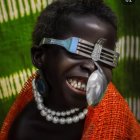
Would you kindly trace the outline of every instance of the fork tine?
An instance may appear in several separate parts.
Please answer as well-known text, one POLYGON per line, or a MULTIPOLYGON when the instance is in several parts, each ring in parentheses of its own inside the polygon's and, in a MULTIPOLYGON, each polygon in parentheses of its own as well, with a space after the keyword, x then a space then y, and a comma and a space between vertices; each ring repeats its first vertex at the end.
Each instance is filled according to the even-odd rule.
POLYGON ((109 54, 104 52, 101 52, 102 55, 108 56, 112 58, 114 58, 114 55, 109 54))
POLYGON ((82 50, 78 51, 80 50, 77 50, 77 54, 90 58, 92 57, 86 53, 81 51, 82 50))
POLYGON ((91 55, 94 61, 99 61, 109 65, 113 67, 116 67, 117 66, 118 58, 119 54, 116 52, 107 48, 105 48, 101 45, 103 44, 105 40, 99 40, 94 46, 94 44, 84 40, 80 40, 78 43, 77 49, 77 53, 84 56, 91 58, 91 55))
POLYGON ((89 49, 92 50, 93 50, 94 46, 93 44, 91 45, 86 44, 81 42, 79 42, 78 45, 80 45, 84 46, 89 49))
POLYGON ((79 49, 78 47, 77 50, 87 54, 87 55, 91 55, 91 52, 88 52, 88 51, 81 48, 79 49))
POLYGON ((115 67, 117 66, 117 62, 111 62, 104 60, 100 59, 99 61, 109 65, 115 67))
POLYGON ((106 62, 108 60, 112 62, 115 60, 113 58, 109 58, 105 56, 101 55, 100 54, 100 59, 101 57, 106 59, 106 62))
POLYGON ((117 57, 118 57, 118 53, 112 50, 110 50, 106 48, 103 48, 101 49, 111 54, 113 54, 117 57))
POLYGON ((78 45, 79 50, 80 49, 83 49, 89 51, 90 53, 94 50, 86 47, 87 46, 82 45, 78 45))

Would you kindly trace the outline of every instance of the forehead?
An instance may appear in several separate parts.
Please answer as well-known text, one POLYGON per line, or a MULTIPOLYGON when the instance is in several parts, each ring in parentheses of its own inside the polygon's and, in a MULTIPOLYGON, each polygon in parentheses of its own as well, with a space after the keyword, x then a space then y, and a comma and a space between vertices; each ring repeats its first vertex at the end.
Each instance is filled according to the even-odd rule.
POLYGON ((83 16, 77 17, 73 17, 72 22, 72 36, 75 36, 83 39, 93 43, 96 43, 97 40, 101 38, 105 38, 107 41, 105 43, 105 47, 112 49, 114 49, 115 44, 117 36, 116 30, 114 28, 111 24, 102 20, 97 17, 92 15, 93 16, 89 15, 91 16, 83 16))

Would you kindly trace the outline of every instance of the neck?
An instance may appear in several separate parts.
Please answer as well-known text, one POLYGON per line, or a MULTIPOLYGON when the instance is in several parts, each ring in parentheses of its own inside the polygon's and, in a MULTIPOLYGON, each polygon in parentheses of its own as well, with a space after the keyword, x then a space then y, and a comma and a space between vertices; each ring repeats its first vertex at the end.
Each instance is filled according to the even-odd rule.
POLYGON ((79 109, 75 108, 70 110, 59 112, 61 111, 56 111, 49 108, 44 105, 42 96, 41 96, 36 87, 35 80, 34 78, 33 83, 33 90, 34 96, 37 106, 38 110, 40 110, 40 115, 41 113, 42 117, 45 117, 47 121, 49 121, 55 124, 69 124, 76 123, 84 119, 87 113, 87 109, 83 109, 83 111, 81 112, 79 112, 79 109))

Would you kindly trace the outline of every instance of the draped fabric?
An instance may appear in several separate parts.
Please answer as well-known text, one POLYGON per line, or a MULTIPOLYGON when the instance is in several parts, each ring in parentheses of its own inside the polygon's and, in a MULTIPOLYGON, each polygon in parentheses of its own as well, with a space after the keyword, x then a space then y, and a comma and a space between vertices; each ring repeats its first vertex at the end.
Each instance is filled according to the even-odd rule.
POLYGON ((100 103, 95 107, 90 106, 89 108, 89 112, 88 112, 85 124, 85 127, 82 140, 139 140, 140 138, 140 125, 136 120, 134 116, 130 110, 127 103, 112 83, 111 82, 108 86, 107 90, 104 97, 100 103))
POLYGON ((36 76, 34 75, 32 76, 31 76, 25 84, 17 98, 9 111, 7 117, 6 117, 2 127, 1 129, 0 136, 0 140, 7 140, 8 133, 12 124, 14 120, 23 109, 32 99, 33 98, 32 89, 32 79, 36 76))
MULTIPOLYGON (((96 106, 95 107, 91 106, 88 107, 88 115, 87 113, 85 124, 82 140, 111 140, 115 139, 124 140, 130 139, 128 140, 139 140, 140 136, 140 126, 133 115, 128 106, 128 105, 112 83, 110 83, 103 98, 100 103, 96 106)), ((8 133, 11 127, 13 122, 15 119, 21 112, 26 105, 31 101, 33 97, 32 90, 32 80, 35 76, 34 74, 26 83, 10 110, 3 124, 0 134, 0 140, 7 140, 8 133)))

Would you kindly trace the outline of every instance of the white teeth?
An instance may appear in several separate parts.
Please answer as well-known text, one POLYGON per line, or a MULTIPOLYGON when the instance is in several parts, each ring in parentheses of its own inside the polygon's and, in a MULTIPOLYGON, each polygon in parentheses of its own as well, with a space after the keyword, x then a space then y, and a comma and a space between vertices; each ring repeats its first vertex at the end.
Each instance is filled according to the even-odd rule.
POLYGON ((77 84, 74 84, 74 87, 77 88, 77 84))
POLYGON ((72 81, 72 79, 67 80, 71 83, 72 81))
POLYGON ((74 82, 71 82, 71 85, 74 86, 74 82))
POLYGON ((78 86, 81 86, 81 82, 78 82, 78 86))
POLYGON ((81 86, 78 85, 77 87, 79 90, 81 86))
POLYGON ((85 83, 84 85, 83 83, 81 87, 84 89, 86 87, 85 83))
POLYGON ((84 90, 86 90, 86 84, 81 82, 81 81, 74 80, 70 79, 68 79, 69 84, 73 87, 77 89, 84 90))

